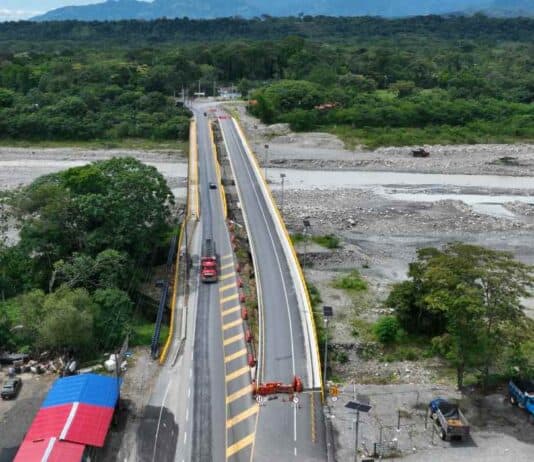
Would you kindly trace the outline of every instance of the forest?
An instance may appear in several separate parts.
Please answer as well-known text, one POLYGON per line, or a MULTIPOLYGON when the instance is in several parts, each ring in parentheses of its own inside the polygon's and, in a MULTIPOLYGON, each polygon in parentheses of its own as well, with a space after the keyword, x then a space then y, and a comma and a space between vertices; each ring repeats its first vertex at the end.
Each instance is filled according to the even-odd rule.
POLYGON ((26 187, 3 195, 2 205, 16 221, 20 239, 14 246, 0 241, 0 344, 2 349, 35 353, 47 350, 59 353, 71 352, 81 359, 93 358, 97 353, 116 348, 129 333, 133 345, 139 341, 137 331, 148 323, 150 335, 153 331, 153 307, 143 302, 141 286, 151 280, 154 267, 165 262, 171 236, 176 230, 172 212, 174 198, 164 178, 156 169, 131 158, 114 158, 40 177, 26 187))
POLYGON ((199 87, 211 95, 215 84, 236 84, 244 97, 252 100, 251 112, 266 122, 289 122, 294 130, 327 130, 339 135, 350 144, 363 144, 371 148, 383 145, 407 145, 425 143, 459 143, 527 141, 534 139, 534 20, 525 19, 491 19, 479 15, 472 17, 425 17, 396 20, 373 18, 260 18, 249 20, 235 18, 207 21, 181 19, 146 22, 127 21, 112 23, 8 23, 0 25, 0 138, 5 145, 11 140, 62 141, 146 139, 155 140, 186 140, 189 111, 174 104, 182 89, 191 94, 199 87))

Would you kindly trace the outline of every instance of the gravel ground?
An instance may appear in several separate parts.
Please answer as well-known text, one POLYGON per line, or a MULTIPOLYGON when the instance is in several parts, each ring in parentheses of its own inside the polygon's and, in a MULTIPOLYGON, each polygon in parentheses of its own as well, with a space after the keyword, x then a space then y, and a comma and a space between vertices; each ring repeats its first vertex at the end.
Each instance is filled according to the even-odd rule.
POLYGON ((89 150, 77 148, 53 148, 49 149, 0 147, 0 189, 9 189, 29 183, 39 176, 72 167, 84 165, 90 162, 107 159, 114 157, 133 157, 143 162, 156 166, 161 173, 166 177, 171 188, 184 187, 187 173, 186 159, 182 151, 146 151, 115 149, 109 150, 89 150))
POLYGON ((422 146, 400 147, 383 147, 372 151, 359 148, 352 150, 345 149, 343 142, 333 135, 326 133, 292 133, 286 124, 267 126, 247 114, 243 105, 236 105, 240 118, 258 156, 264 164, 268 157, 268 165, 312 169, 337 169, 341 168, 354 170, 412 172, 451 174, 494 174, 520 176, 534 175, 534 144, 514 144, 443 145, 426 146, 431 154, 429 158, 413 158, 411 151, 422 146), (268 151, 264 148, 265 144, 269 145, 268 151))
MULTIPOLYGON (((0 401, 0 462, 11 462, 28 429, 42 402, 50 386, 57 376, 53 374, 36 375, 28 373, 25 373, 18 376, 22 378, 23 384, 22 388, 16 400, 0 401)), ((3 367, 0 371, 0 385, 7 377, 7 367, 3 367)))
POLYGON ((412 383, 401 385, 347 385, 342 390, 339 400, 335 403, 331 402, 332 421, 337 429, 337 461, 352 460, 355 434, 354 413, 343 406, 350 400, 368 402, 372 407, 369 413, 360 415, 359 436, 359 455, 372 455, 375 443, 382 442, 385 452, 394 460, 416 461, 482 461, 486 462, 501 461, 527 462, 532 460, 534 437, 531 425, 527 425, 525 415, 522 410, 508 404, 503 390, 483 398, 468 393, 461 396, 451 387, 436 384, 430 385, 412 383), (429 401, 438 396, 457 401, 469 422, 471 427, 471 438, 465 442, 443 442, 433 431, 431 421, 426 421, 426 409, 429 401))

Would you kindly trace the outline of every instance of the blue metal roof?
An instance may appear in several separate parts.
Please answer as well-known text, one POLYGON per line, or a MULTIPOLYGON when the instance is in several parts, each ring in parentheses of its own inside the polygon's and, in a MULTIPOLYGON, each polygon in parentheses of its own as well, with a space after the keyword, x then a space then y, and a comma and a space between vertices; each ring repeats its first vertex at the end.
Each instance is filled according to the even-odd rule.
POLYGON ((117 378, 93 374, 82 374, 56 380, 48 393, 45 400, 42 405, 43 408, 53 406, 76 402, 92 405, 115 408, 119 395, 120 380, 118 384, 117 378))

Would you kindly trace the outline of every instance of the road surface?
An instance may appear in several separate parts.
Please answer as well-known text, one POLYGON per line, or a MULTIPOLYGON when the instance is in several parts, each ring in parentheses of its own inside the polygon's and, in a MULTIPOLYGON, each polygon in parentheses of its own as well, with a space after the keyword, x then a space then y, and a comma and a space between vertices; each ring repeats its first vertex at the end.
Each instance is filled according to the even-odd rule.
MULTIPOLYGON (((304 379, 308 377, 308 359, 305 347, 305 339, 295 290, 279 236, 254 172, 252 162, 230 117, 221 116, 220 122, 226 147, 230 158, 240 196, 241 205, 247 217, 247 226, 250 241, 255 250, 256 260, 256 273, 262 296, 262 329, 260 333, 259 382, 277 381, 289 383, 296 374, 304 379)), ((281 398, 266 401, 260 408, 254 454, 254 461, 290 460, 307 461, 322 461, 326 459, 326 451, 320 394, 316 392, 301 393, 299 404, 295 405, 281 398)))

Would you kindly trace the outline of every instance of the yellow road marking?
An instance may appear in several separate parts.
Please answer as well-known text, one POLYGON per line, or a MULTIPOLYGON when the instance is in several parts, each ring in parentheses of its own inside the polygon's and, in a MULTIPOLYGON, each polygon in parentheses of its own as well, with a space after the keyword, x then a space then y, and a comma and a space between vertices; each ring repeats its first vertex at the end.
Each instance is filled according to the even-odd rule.
POLYGON ((249 435, 228 447, 226 451, 226 458, 230 457, 236 453, 249 446, 253 443, 254 439, 254 433, 249 434, 249 435))
POLYGON ((242 306, 238 305, 237 306, 227 309, 222 312, 222 315, 223 317, 236 312, 239 311, 240 311, 241 307, 242 306))
POLYGON ((250 369, 249 366, 245 366, 231 373, 226 376, 226 382, 229 382, 245 374, 249 373, 250 369))
MULTIPOLYGON (((220 278, 218 279, 222 280, 220 281, 228 279, 232 277, 234 277, 234 272, 230 272, 230 273, 220 276, 220 278)), ((231 266, 233 266, 232 264, 231 266)))
POLYGON ((233 254, 227 254, 229 255, 225 255, 220 258, 223 260, 233 259, 233 254))
POLYGON ((234 263, 229 263, 221 266, 221 270, 226 270, 224 269, 232 268, 234 267, 234 263))
POLYGON ((223 343, 224 346, 227 346, 238 341, 243 338, 243 335, 241 334, 237 334, 237 335, 230 337, 229 338, 224 340, 223 343))
POLYGON ((242 323, 242 319, 238 319, 223 325, 223 331, 225 331, 241 324, 242 323))
POLYGON ((224 362, 227 363, 231 362, 231 361, 246 355, 247 353, 247 349, 245 348, 243 349, 238 351, 232 354, 225 357, 224 362))
POLYGON ((236 283, 234 282, 229 284, 228 284, 219 288, 219 290, 221 293, 229 289, 236 287, 236 283))
POLYGON ((258 412, 259 406, 255 404, 253 406, 237 415, 231 418, 226 421, 226 427, 227 429, 232 427, 233 426, 254 415, 258 412))
POLYGON ((238 293, 231 295, 227 297, 221 299, 220 302, 221 304, 225 303, 229 301, 238 299, 239 295, 238 293))
POLYGON ((229 404, 242 397, 248 395, 252 396, 252 385, 248 385, 233 393, 226 398, 226 403, 229 404))

